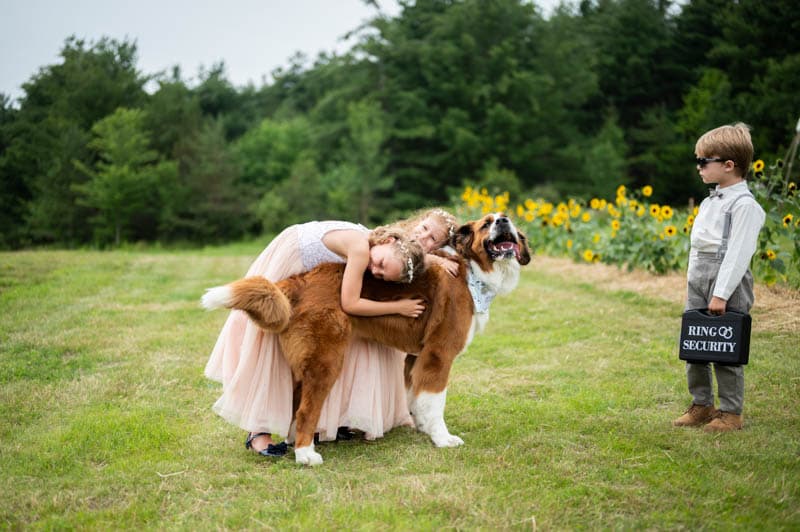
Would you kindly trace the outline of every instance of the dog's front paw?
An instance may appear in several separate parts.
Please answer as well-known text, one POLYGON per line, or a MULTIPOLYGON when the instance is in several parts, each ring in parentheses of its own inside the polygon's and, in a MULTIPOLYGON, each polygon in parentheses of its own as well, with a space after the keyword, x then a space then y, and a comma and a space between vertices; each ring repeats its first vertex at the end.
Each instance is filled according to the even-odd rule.
POLYGON ((464 444, 463 440, 459 437, 448 433, 440 436, 432 437, 433 442, 436 447, 456 447, 460 446, 464 444))
POLYGON ((296 463, 304 465, 313 466, 319 465, 323 463, 323 459, 321 455, 314 451, 313 445, 295 449, 295 457, 296 463))

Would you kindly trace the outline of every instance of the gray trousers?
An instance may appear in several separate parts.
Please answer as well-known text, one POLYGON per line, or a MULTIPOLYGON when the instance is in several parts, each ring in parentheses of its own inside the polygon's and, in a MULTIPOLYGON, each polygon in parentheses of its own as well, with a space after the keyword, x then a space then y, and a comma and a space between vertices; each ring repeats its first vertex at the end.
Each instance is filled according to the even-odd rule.
MULTIPOLYGON (((687 299, 686 310, 702 308, 706 308, 711 300, 721 261, 714 253, 705 253, 691 252, 687 277, 687 299)), ((744 368, 740 365, 727 365, 713 364, 716 377, 720 406, 720 410, 736 414, 742 414, 744 399, 744 368)), ((700 405, 714 405, 713 382, 710 363, 686 363, 686 372, 689 391, 693 398, 693 403, 700 405)), ((748 269, 740 283, 728 299, 726 311, 736 311, 748 314, 754 302, 752 273, 748 269)))

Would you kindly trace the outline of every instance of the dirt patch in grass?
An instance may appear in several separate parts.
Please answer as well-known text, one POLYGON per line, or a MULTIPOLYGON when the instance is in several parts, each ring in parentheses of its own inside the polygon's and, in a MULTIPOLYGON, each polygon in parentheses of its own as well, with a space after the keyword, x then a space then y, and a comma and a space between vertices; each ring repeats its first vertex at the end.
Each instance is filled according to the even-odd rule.
MULTIPOLYGON (((629 271, 615 266, 595 263, 591 264, 575 262, 569 259, 537 256, 532 263, 533 267, 549 274, 588 282, 602 289, 612 291, 631 291, 653 298, 661 299, 680 305, 685 304, 686 292, 686 278, 684 272, 676 272, 663 275, 657 275, 639 270, 629 271)), ((753 313, 759 316, 753 323, 754 330, 795 333, 800 332, 800 292, 783 286, 768 286, 756 283, 753 313)))

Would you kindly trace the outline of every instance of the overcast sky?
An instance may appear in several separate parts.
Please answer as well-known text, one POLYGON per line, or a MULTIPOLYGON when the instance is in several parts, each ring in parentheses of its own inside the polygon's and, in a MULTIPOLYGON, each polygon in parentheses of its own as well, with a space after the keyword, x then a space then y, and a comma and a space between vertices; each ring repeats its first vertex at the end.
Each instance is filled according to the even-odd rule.
MULTIPOLYGON (((145 74, 153 74, 180 65, 184 79, 195 80, 201 66, 208 67, 219 61, 225 61, 227 78, 238 87, 251 81, 258 87, 276 67, 287 66, 292 55, 300 50, 313 60, 320 51, 344 52, 354 44, 353 40, 343 42, 342 37, 376 14, 376 10, 360 0, 0 0, 0 91, 14 100, 22 95, 20 86, 44 66, 59 63, 58 55, 67 37, 73 35, 93 42, 103 36, 137 41, 138 69, 145 74)), ((377 0, 382 11, 391 16, 397 15, 400 9, 396 0, 377 0)), ((554 5, 557 0, 535 0, 538 6, 554 5)))

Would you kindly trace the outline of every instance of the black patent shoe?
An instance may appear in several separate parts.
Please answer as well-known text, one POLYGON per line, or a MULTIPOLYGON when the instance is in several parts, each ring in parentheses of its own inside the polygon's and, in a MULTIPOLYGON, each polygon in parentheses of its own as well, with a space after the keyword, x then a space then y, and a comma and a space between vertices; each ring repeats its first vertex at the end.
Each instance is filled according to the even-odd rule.
POLYGON ((284 456, 288 451, 288 446, 285 441, 278 444, 270 444, 264 449, 257 451, 252 447, 252 440, 263 435, 271 436, 271 434, 262 432, 260 433, 249 433, 246 439, 245 446, 247 450, 253 449, 254 451, 263 456, 272 457, 277 457, 284 456))
POLYGON ((354 439, 357 434, 348 427, 342 426, 343 427, 338 427, 337 432, 336 441, 348 441, 354 439))

